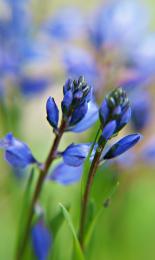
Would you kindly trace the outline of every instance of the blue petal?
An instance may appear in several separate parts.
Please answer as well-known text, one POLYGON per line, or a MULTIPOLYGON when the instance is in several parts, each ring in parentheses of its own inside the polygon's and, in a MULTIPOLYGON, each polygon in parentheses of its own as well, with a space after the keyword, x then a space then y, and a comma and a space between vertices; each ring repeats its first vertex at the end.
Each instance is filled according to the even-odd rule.
POLYGON ((20 168, 24 168, 33 163, 37 163, 37 162, 33 156, 30 149, 29 148, 26 144, 13 137, 14 136, 10 133, 6 135, 5 138, 0 140, 0 148, 3 148, 5 151, 5 157, 8 162, 14 167, 20 168))
POLYGON ((131 107, 129 106, 126 110, 121 117, 120 121, 118 123, 117 127, 117 131, 119 131, 128 123, 131 118, 131 107))
POLYGON ((141 136, 140 134, 133 134, 126 136, 112 146, 105 155, 104 158, 105 159, 111 159, 115 157, 120 155, 128 150, 132 147, 140 140, 141 136))
POLYGON ((84 103, 74 110, 74 111, 71 118, 69 125, 72 126, 78 123, 83 119, 86 114, 88 109, 88 105, 86 101, 85 103, 84 103))
POLYGON ((22 93, 29 96, 34 94, 39 93, 45 90, 49 84, 49 80, 44 78, 37 78, 27 77, 23 76, 20 81, 19 83, 21 91, 22 91, 22 93))
POLYGON ((98 108, 95 102, 89 102, 88 105, 88 110, 84 118, 77 124, 76 125, 75 127, 69 128, 70 131, 79 133, 84 131, 91 127, 98 119, 98 108))
POLYGON ((134 100, 132 104, 132 125, 133 127, 136 131, 140 131, 144 129, 148 124, 151 118, 151 98, 148 92, 144 91, 137 91, 139 92, 135 93, 134 100), (140 99, 139 97, 140 95, 140 99))
POLYGON ((76 144, 71 144, 71 145, 67 147, 67 149, 63 152, 61 154, 63 158, 65 164, 76 167, 81 165, 85 162, 84 161, 88 155, 91 147, 91 144, 80 144, 74 145, 76 144))
POLYGON ((59 119, 59 111, 57 106, 53 98, 49 97, 46 104, 47 118, 48 121, 52 127, 57 128, 59 119))
POLYGON ((110 122, 104 127, 102 134, 102 138, 104 138, 104 140, 108 140, 114 133, 116 128, 116 121, 114 120, 110 122))
POLYGON ((63 163, 60 163, 53 171, 49 178, 52 180, 62 184, 65 185, 71 184, 79 181, 81 177, 83 169, 83 167, 82 165, 78 167, 74 167, 67 165, 63 163))
POLYGON ((42 220, 41 219, 32 229, 32 243, 34 251, 35 254, 38 260, 47 260, 48 255, 52 244, 52 239, 51 235, 49 231, 45 226, 42 220))
POLYGON ((103 127, 106 122, 109 116, 109 112, 110 114, 108 106, 106 99, 105 99, 102 104, 99 110, 99 114, 102 126, 103 124, 103 127))
POLYGON ((71 103, 72 105, 73 98, 73 94, 71 90, 66 91, 65 89, 65 92, 63 100, 61 104, 62 110, 63 113, 67 113, 69 111, 70 107, 71 103))

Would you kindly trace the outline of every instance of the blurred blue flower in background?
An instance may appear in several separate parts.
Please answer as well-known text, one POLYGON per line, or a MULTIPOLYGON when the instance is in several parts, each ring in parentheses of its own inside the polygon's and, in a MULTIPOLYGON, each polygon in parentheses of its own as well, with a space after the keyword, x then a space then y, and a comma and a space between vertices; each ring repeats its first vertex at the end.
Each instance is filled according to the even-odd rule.
POLYGON ((52 236, 50 232, 46 226, 45 225, 43 220, 41 219, 33 226, 32 231, 32 243, 35 255, 37 258, 37 260, 47 260, 50 249, 52 245, 52 236))
POLYGON ((141 73, 143 75, 150 76, 154 74, 155 70, 155 47, 154 49, 155 43, 155 33, 149 33, 151 34, 144 35, 143 39, 139 42, 133 51, 131 55, 132 55, 132 57, 134 64, 141 73))
POLYGON ((145 129, 148 125, 150 121, 151 117, 151 98, 148 91, 142 90, 135 92, 133 96, 132 103, 132 120, 131 122, 134 130, 139 131, 141 131, 145 129))
POLYGON ((126 1, 109 1, 102 6, 98 11, 95 17, 95 24, 93 21, 90 28, 90 33, 91 39, 95 46, 98 48, 102 46, 116 47, 120 48, 121 51, 130 49, 138 42, 142 39, 142 37, 147 30, 148 20, 148 15, 144 7, 137 2, 125 0, 126 1), (144 18, 140 20, 136 18, 140 16, 144 18))
POLYGON ((84 28, 83 18, 80 12, 81 11, 74 7, 69 7, 60 10, 51 17, 44 25, 44 29, 47 31, 48 35, 56 39, 61 40, 66 40, 79 37, 81 34, 84 28))
POLYGON ((22 93, 26 94, 30 94, 37 93, 45 89, 49 84, 49 80, 45 78, 45 75, 38 73, 38 77, 36 82, 36 70, 33 76, 33 70, 37 68, 34 65, 36 59, 42 68, 41 60, 45 61, 45 56, 42 50, 44 47, 39 41, 34 33, 34 26, 32 18, 31 13, 28 7, 29 1, 16 1, 8 0, 5 3, 3 0, 4 9, 6 10, 6 14, 0 13, 0 68, 1 80, 4 79, 4 89, 5 87, 5 79, 9 77, 11 80, 11 87, 16 86, 20 89, 22 93), (31 72, 27 73, 24 68, 28 66, 31 67, 31 72), (28 79, 29 74, 30 74, 30 78, 28 79))
POLYGON ((96 81, 99 80, 99 75, 95 61, 90 53, 91 52, 85 51, 85 50, 81 48, 77 48, 70 46, 64 52, 64 60, 65 68, 66 70, 68 75, 72 77, 79 77, 80 75, 84 75, 84 76, 89 83, 96 84, 96 81))

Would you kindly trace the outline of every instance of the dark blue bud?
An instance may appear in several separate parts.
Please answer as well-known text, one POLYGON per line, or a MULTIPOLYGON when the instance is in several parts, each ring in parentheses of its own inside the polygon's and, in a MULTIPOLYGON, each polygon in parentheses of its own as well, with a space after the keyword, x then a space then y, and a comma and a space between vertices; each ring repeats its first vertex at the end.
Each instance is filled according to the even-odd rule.
POLYGON ((71 79, 67 79, 63 87, 63 94, 65 95, 68 90, 71 90, 72 92, 73 88, 73 81, 71 79))
POLYGON ((69 112, 71 104, 72 104, 73 98, 73 94, 71 90, 68 90, 65 94, 63 100, 61 104, 62 110, 63 113, 66 114, 69 112))
POLYGON ((14 136, 10 133, 3 137, 5 138, 0 140, 0 148, 4 149, 5 151, 5 158, 11 165, 12 166, 16 168, 24 168, 31 164, 36 163, 37 163, 36 159, 33 156, 30 149, 29 148, 26 144, 13 137, 14 136))
POLYGON ((119 105, 114 109, 112 114, 114 115, 112 116, 119 116, 121 114, 122 110, 120 105, 119 105))
POLYGON ((57 128, 59 119, 59 111, 57 106, 53 98, 51 97, 49 97, 46 104, 47 118, 48 121, 53 128, 57 128))
POLYGON ((141 136, 140 134, 136 133, 137 134, 133 134, 126 136, 113 145, 104 156, 104 159, 111 159, 115 157, 120 155, 128 150, 132 147, 140 140, 141 136))
POLYGON ((104 128, 101 136, 99 140, 99 143, 103 141, 106 141, 111 138, 111 137, 114 133, 117 125, 115 120, 111 121, 104 127, 104 128))
POLYGON ((76 144, 71 144, 71 145, 67 147, 67 149, 63 152, 61 154, 63 158, 65 164, 76 167, 81 165, 85 162, 84 161, 88 155, 91 147, 91 146, 90 142, 89 144, 80 144, 74 145, 76 144))
POLYGON ((99 111, 100 120, 102 125, 103 127, 108 119, 110 111, 109 110, 108 104, 106 99, 105 99, 102 104, 99 110, 99 111))
POLYGON ((82 174, 83 168, 83 166, 75 167, 67 165, 63 163, 60 163, 53 171, 49 177, 51 180, 55 181, 64 185, 68 185, 76 182, 80 180, 82 174))
POLYGON ((119 121, 118 122, 117 127, 117 131, 119 131, 128 123, 131 118, 131 108, 129 105, 128 107, 125 111, 121 116, 119 121))
POLYGON ((47 260, 48 256, 52 243, 52 237, 49 231, 45 225, 43 221, 44 220, 40 220, 32 229, 32 243, 35 255, 38 260, 47 260))
POLYGON ((72 114, 72 115, 69 125, 72 126, 78 123, 83 119, 86 114, 88 109, 88 105, 87 102, 85 102, 82 104, 77 108, 76 108, 72 114))

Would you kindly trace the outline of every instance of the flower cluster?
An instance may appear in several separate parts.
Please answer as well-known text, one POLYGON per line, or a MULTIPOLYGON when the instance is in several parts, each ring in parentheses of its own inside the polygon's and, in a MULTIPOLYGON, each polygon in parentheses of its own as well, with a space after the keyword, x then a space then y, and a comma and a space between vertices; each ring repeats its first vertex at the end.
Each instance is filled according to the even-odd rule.
MULTIPOLYGON (((62 112, 62 119, 65 123, 65 131, 76 131, 81 132, 85 130, 91 126, 97 120, 97 116, 95 115, 97 111, 97 107, 94 102, 93 104, 92 101, 92 87, 85 82, 84 77, 80 76, 78 80, 74 80, 68 79, 64 85, 63 88, 63 92, 64 96, 61 104, 62 112), (85 120, 88 121, 84 125, 85 120)), ((49 97, 47 101, 46 107, 47 111, 47 119, 50 124, 55 130, 58 128, 59 116, 59 111, 57 106, 53 98, 49 97)))

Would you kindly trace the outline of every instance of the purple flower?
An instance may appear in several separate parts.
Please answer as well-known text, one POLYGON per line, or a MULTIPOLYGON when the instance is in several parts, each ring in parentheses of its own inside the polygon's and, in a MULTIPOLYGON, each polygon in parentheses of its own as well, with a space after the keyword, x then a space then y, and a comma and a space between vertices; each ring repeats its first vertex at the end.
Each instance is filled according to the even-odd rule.
POLYGON ((113 145, 112 146, 106 153, 104 156, 104 159, 111 159, 116 157, 122 154, 131 148, 140 140, 141 136, 140 134, 133 134, 126 136, 113 145))
POLYGON ((12 166, 16 168, 24 168, 31 164, 36 163, 37 163, 36 159, 33 156, 30 149, 29 148, 26 144, 13 137, 14 136, 10 133, 0 140, 0 148, 4 149, 5 153, 5 158, 11 165, 12 166))
POLYGON ((68 185, 76 182, 80 180, 82 174, 83 168, 83 166, 81 165, 77 167, 75 167, 68 165, 64 163, 60 163, 52 172, 49 178, 50 179, 64 185, 68 185))
POLYGON ((38 260, 46 260, 48 259, 48 255, 52 244, 52 237, 49 231, 45 225, 43 221, 44 220, 39 220, 39 222, 33 226, 32 231, 32 243, 35 255, 36 256, 38 260))
POLYGON ((46 104, 47 118, 48 121, 52 127, 56 129, 58 125, 59 117, 59 111, 57 106, 53 98, 49 97, 46 104))

